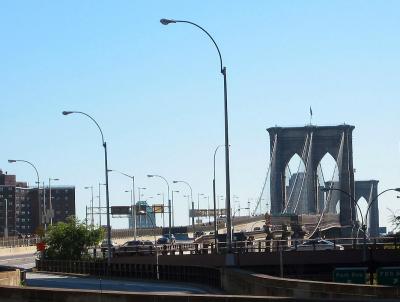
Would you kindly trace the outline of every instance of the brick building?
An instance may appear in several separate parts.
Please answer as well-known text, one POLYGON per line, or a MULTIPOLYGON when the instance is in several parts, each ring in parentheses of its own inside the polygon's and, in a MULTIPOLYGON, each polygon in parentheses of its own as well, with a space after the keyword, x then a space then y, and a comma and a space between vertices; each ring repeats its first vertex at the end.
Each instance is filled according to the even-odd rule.
POLYGON ((38 194, 38 187, 29 187, 26 182, 22 182, 16 181, 16 176, 7 174, 0 170, 0 236, 4 236, 7 215, 8 232, 9 236, 16 236, 20 234, 34 234, 40 226, 50 225, 52 216, 52 222, 56 223, 60 221, 65 221, 68 216, 75 215, 75 187, 71 186, 51 186, 51 206, 50 203, 50 192, 49 187, 41 187, 38 194))

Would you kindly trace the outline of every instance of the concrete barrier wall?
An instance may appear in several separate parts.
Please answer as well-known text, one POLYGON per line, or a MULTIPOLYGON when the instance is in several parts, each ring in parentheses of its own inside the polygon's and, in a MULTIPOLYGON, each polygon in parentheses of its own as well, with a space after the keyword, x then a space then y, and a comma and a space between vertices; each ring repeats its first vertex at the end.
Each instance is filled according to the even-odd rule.
POLYGON ((364 300, 388 298, 398 300, 400 297, 400 287, 395 287, 360 285, 325 282, 321 282, 302 280, 280 278, 261 274, 256 274, 243 270, 226 268, 221 270, 221 280, 222 288, 227 292, 231 294, 277 296, 282 296, 298 298, 331 299, 357 299, 364 300))
POLYGON ((100 293, 99 291, 85 290, 54 289, 29 287, 21 288, 2 286, 0 289, 0 301, 3 302, 52 302, 84 302, 91 301, 95 302, 99 301, 104 302, 187 302, 234 302, 257 301, 275 301, 273 302, 300 301, 289 298, 265 297, 232 296, 234 295, 216 295, 172 294, 140 293, 120 292, 104 291, 100 293))
MULTIPOLYGON (((0 286, 5 286, 3 285, 10 286, 20 286, 20 270, 18 269, 14 271, 6 271, 0 272, 0 286)), ((1 302, 1 298, 0 300, 1 302)))
POLYGON ((21 247, 4 248, 0 248, 0 256, 10 255, 23 254, 33 253, 36 252, 36 246, 23 246, 21 247))

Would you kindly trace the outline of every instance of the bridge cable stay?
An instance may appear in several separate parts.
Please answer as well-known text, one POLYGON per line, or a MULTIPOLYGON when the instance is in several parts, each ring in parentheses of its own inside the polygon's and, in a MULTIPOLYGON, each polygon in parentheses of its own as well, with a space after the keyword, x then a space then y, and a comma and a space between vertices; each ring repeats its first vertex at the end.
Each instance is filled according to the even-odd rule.
MULTIPOLYGON (((337 164, 338 165, 335 165, 331 180, 329 184, 330 189, 334 187, 335 182, 334 181, 336 170, 340 171, 340 167, 342 166, 343 153, 344 139, 344 131, 342 134, 341 141, 336 160, 337 164)), ((332 197, 334 190, 330 190, 329 190, 324 204, 324 207, 321 213, 317 224, 313 231, 306 237, 308 238, 312 237, 318 229, 319 228, 325 214, 326 210, 330 208, 330 204, 332 199, 332 197)), ((325 181, 324 184, 325 186, 325 181)))
POLYGON ((261 210, 261 202, 264 192, 269 176, 272 164, 275 158, 277 142, 277 134, 275 134, 272 150, 270 156, 270 160, 267 171, 263 186, 260 194, 255 208, 253 212, 253 215, 256 215, 255 214, 258 209, 259 206, 261 210))
MULTIPOLYGON (((303 191, 304 185, 305 180, 308 178, 309 168, 309 163, 312 153, 312 146, 313 136, 313 132, 311 132, 310 138, 309 140, 307 156, 305 166, 305 173, 304 173, 300 189, 299 194, 297 199, 296 204, 293 210, 293 213, 296 213, 299 202, 303 191)), ((307 198, 305 199, 308 199, 308 190, 307 193, 307 198)))
MULTIPOLYGON (((304 144, 301 156, 301 159, 298 166, 295 179, 290 191, 289 196, 286 203, 283 213, 286 213, 288 210, 291 200, 293 192, 296 187, 296 186, 298 179, 299 173, 301 166, 302 162, 304 164, 303 160, 305 156, 306 148, 308 143, 309 137, 308 133, 307 133, 304 144)), ((291 178, 291 175, 290 176, 291 178)))

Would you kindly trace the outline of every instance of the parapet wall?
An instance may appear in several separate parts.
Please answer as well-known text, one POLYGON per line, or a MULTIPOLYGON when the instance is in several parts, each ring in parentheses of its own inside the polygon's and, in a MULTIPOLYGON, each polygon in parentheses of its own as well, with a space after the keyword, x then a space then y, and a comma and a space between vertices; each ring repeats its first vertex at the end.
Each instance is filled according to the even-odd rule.
POLYGON ((227 269, 221 269, 221 281, 223 289, 231 294, 266 296, 283 296, 304 299, 312 298, 315 299, 349 299, 370 300, 387 298, 390 299, 400 298, 400 288, 396 287, 363 285, 347 284, 328 282, 322 282, 292 279, 280 278, 262 274, 255 274, 251 272, 238 269, 227 269))
MULTIPOLYGON (((2 285, 9 286, 20 286, 21 282, 21 274, 19 269, 15 270, 9 271, 1 271, 0 274, 0 286, 4 286, 2 285)), ((2 301, 1 298, 0 301, 2 301)))

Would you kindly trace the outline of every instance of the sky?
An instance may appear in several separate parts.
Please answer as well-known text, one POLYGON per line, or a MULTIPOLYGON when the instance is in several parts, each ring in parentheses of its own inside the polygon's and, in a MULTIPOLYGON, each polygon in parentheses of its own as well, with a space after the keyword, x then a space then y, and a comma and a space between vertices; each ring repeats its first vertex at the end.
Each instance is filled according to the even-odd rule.
MULTIPOLYGON (((216 146, 224 144, 223 83, 216 49, 206 35, 196 28, 187 24, 160 25, 161 17, 194 21, 209 31, 218 44, 227 70, 228 92, 231 177, 231 194, 237 196, 241 206, 246 208, 249 198, 253 202, 260 194, 269 161, 269 140, 266 128, 273 126, 303 126, 309 122, 309 109, 311 105, 314 125, 336 125, 344 123, 355 125, 353 140, 355 176, 358 180, 379 179, 379 191, 400 186, 400 136, 398 119, 400 90, 400 46, 398 31, 400 27, 400 3, 395 1, 102 1, 5 1, 0 2, 0 80, 1 128, 0 168, 32 184, 36 181, 34 171, 27 165, 6 163, 9 158, 29 160, 37 166, 41 179, 60 178, 59 184, 76 186, 77 215, 83 219, 91 193, 83 187, 93 185, 97 196, 98 182, 104 182, 104 156, 99 132, 93 123, 82 115, 62 116, 62 110, 84 111, 94 117, 101 126, 108 145, 109 167, 133 175, 149 203, 161 203, 159 193, 166 192, 166 185, 161 179, 147 178, 146 174, 159 174, 168 179, 171 189, 181 191, 175 195, 175 224, 184 224, 187 220, 187 186, 171 184, 173 180, 185 180, 191 184, 195 202, 199 193, 212 198, 213 153, 216 146)), ((110 172, 110 205, 130 205, 130 179, 110 172)), ((400 207, 396 194, 388 192, 380 200, 380 224, 389 226, 390 209, 396 212, 400 207)), ((225 195, 224 154, 220 148, 217 155, 216 176, 217 195, 225 195)), ((127 227, 127 219, 112 219, 113 228, 127 227)), ((207 207, 207 198, 200 197, 201 207, 207 207)))

